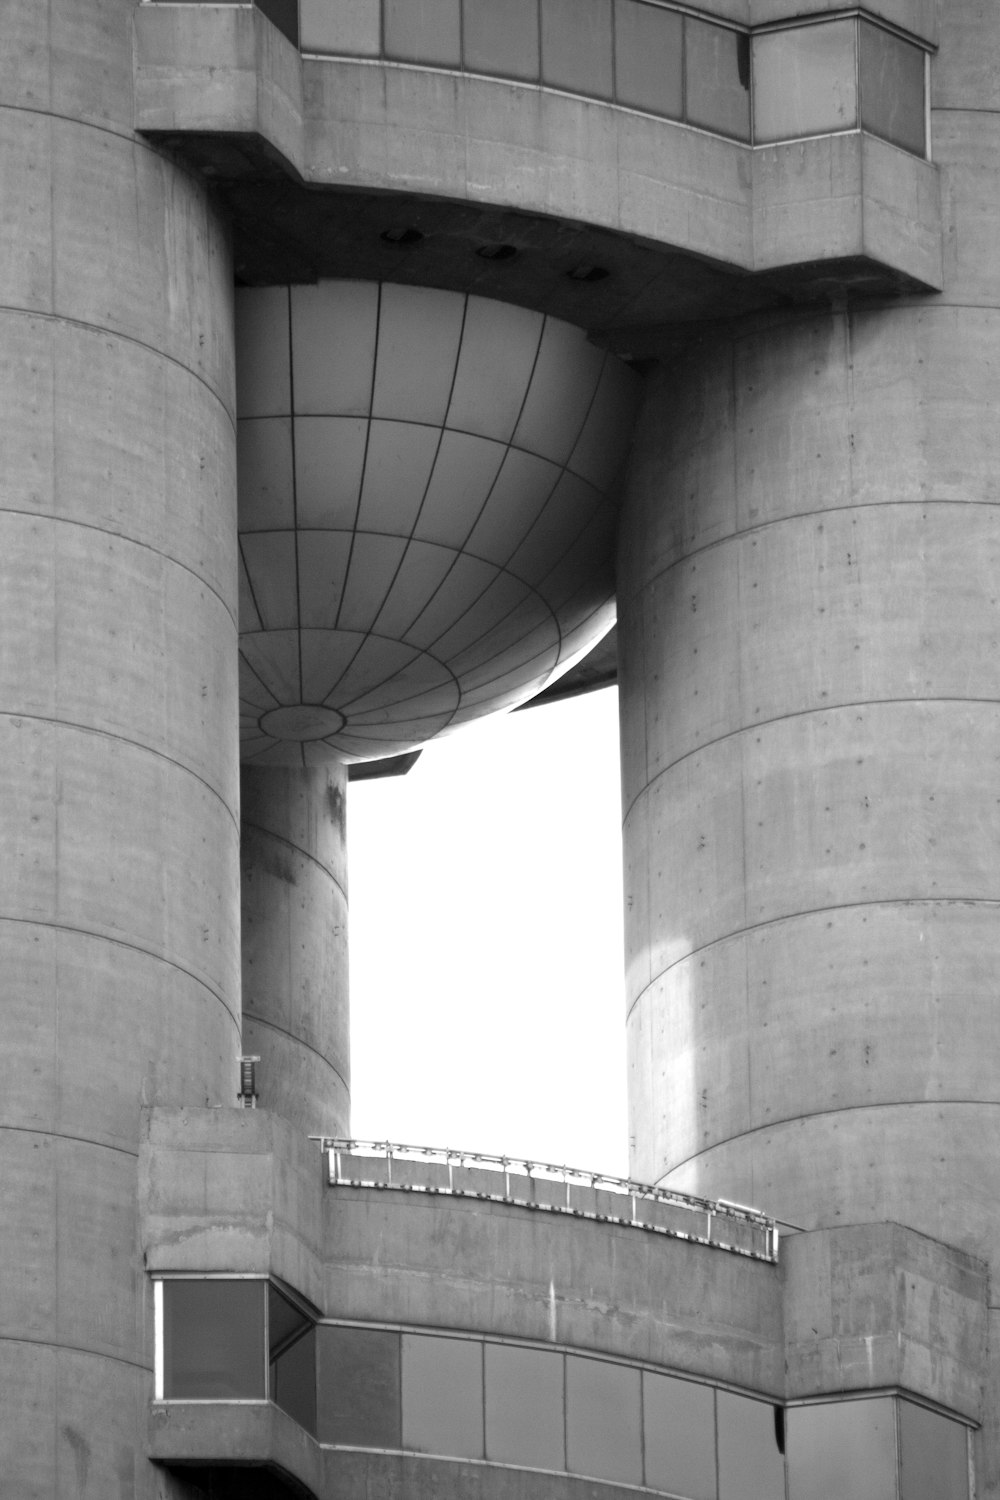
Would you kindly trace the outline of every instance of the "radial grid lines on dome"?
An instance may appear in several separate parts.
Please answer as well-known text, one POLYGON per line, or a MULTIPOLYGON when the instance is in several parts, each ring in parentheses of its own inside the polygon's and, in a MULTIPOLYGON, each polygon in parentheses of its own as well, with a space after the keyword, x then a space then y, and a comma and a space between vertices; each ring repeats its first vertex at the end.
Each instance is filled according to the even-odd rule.
POLYGON ((255 765, 367 760, 399 754, 463 723, 528 700, 601 638, 614 619, 614 537, 617 518, 616 480, 628 447, 639 379, 619 358, 594 348, 581 329, 542 314, 481 297, 392 284, 332 281, 238 291, 242 758, 255 765))

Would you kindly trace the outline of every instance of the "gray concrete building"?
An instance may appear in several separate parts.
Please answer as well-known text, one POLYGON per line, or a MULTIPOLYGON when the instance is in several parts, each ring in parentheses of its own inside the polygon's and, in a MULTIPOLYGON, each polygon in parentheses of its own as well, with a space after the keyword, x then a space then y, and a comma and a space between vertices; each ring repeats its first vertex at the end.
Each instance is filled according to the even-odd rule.
POLYGON ((0 1025, 0 1492, 14 1500, 311 1496, 509 1500, 968 1500, 1000 1495, 1000 1371, 992 1267, 1000 1210, 1000 759, 1000 66, 1000 11, 986 0, 327 0, 5 0, 0 58, 0 766, 0 1025), (402 770, 424 743, 483 715, 618 674, 621 698, 632 1173, 628 1182, 499 1158, 366 1145, 350 1140, 344 804, 347 776, 402 770))

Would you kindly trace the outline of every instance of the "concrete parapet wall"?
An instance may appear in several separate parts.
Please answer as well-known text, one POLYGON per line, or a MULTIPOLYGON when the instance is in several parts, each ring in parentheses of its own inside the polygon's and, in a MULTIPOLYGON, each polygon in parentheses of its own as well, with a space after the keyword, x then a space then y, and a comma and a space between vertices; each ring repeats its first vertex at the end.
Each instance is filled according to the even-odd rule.
POLYGON ((780 1280, 775 1267, 720 1250, 620 1227, 498 1204, 372 1190, 339 1188, 326 1197, 326 1305, 329 1316, 473 1330, 560 1343, 682 1369, 773 1394, 782 1389, 782 1359, 775 1341, 780 1339, 780 1280))
MULTIPOLYGON (((417 195, 563 219, 712 262, 738 273, 789 271, 806 263, 828 263, 836 277, 845 261, 863 265, 869 278, 933 289, 941 284, 940 216, 934 165, 860 134, 797 141, 791 148, 758 148, 635 110, 542 86, 372 58, 305 57, 254 9, 221 6, 143 7, 136 14, 136 121, 138 128, 209 159, 217 136, 219 157, 212 171, 236 177, 264 169, 263 159, 241 165, 231 151, 240 138, 251 155, 261 149, 310 186, 417 195)), ((304 252, 289 246, 290 267, 304 252)))
POLYGON ((983 1418, 987 1364, 987 1271, 982 1261, 896 1225, 882 1223, 788 1236, 782 1245, 787 1400, 882 1388, 908 1390, 979 1423, 983 1418))
POLYGON ((316 1145, 294 1130, 282 1117, 263 1110, 231 1109, 191 1110, 180 1108, 148 1111, 140 1160, 139 1194, 143 1249, 147 1270, 270 1274, 285 1281, 315 1306, 322 1307, 324 1299, 322 1204, 322 1162, 316 1145))

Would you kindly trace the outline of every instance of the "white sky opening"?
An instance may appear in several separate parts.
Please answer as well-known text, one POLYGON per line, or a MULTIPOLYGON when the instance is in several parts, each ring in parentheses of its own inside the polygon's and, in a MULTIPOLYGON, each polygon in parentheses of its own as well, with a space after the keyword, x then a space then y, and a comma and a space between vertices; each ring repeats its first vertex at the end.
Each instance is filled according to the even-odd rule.
POLYGON ((488 720, 429 746, 408 776, 353 784, 349 799, 352 1056, 352 1128, 356 1137, 513 1155, 623 1175, 627 1172, 620 797, 616 692, 614 688, 488 720))

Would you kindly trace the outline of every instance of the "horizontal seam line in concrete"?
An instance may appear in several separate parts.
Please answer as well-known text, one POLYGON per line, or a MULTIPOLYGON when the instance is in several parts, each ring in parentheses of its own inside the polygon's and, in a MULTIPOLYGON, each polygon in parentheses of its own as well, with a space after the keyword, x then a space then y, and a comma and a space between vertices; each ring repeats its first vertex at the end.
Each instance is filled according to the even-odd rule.
POLYGON ((785 524, 863 510, 884 511, 896 508, 943 506, 997 510, 1000 506, 1000 501, 966 500, 927 497, 919 500, 899 499, 881 502, 858 502, 793 513, 764 520, 754 525, 736 529, 722 536, 686 552, 646 578, 628 597, 632 599, 637 598, 673 570, 710 551, 739 540, 785 524))
POLYGON ((755 721, 703 742, 669 763, 644 785, 632 800, 622 818, 623 828, 641 798, 664 776, 687 760, 715 746, 762 728, 819 714, 834 713, 885 706, 925 706, 939 704, 988 705, 995 710, 1000 709, 1000 702, 995 698, 962 697, 941 695, 866 699, 842 703, 831 702, 755 721))
POLYGON ((272 839, 289 848, 316 866, 324 873, 343 895, 345 902, 348 900, 346 888, 333 872, 319 859, 308 851, 303 849, 292 840, 254 822, 242 819, 242 829, 251 829, 265 837, 272 839))
POLYGON ((143 742, 109 730, 47 715, 13 709, 2 709, 0 713, 0 719, 29 720, 40 723, 45 723, 114 741, 132 747, 167 763, 198 782, 216 799, 239 835, 239 821, 220 791, 197 772, 174 757, 143 742))
POLYGON ((164 161, 180 174, 204 190, 206 180, 199 176, 196 170, 183 160, 172 158, 143 132, 138 131, 132 126, 119 127, 110 123, 103 123, 35 105, 6 102, 0 104, 0 110, 35 115, 48 120, 61 121, 76 128, 92 130, 125 143, 160 161, 164 161))
POLYGON ((346 1091, 350 1094, 350 1086, 348 1081, 336 1066, 316 1047, 288 1029, 257 1014, 244 1003, 243 1012, 244 1021, 251 1020, 256 1024, 263 1026, 287 1037, 298 1045, 313 1053, 339 1078, 346 1091))
POLYGON ((45 119, 59 120, 82 129, 90 129, 138 147, 155 156, 161 156, 145 138, 135 132, 134 127, 117 127, 110 123, 103 123, 69 114, 51 108, 33 104, 21 104, 5 102, 0 106, 0 110, 35 115, 45 119))
POLYGON ((74 526, 123 541, 162 558, 193 578, 213 596, 217 599, 238 633, 239 629, 238 614, 234 612, 216 587, 188 564, 150 543, 134 537, 125 532, 115 530, 70 516, 61 516, 45 510, 34 511, 12 506, 0 505, 0 516, 10 515, 74 526))
POLYGON ((692 949, 658 971, 643 988, 627 1009, 626 1021, 658 980, 674 968, 724 942, 768 928, 831 912, 872 909, 905 906, 971 906, 1000 909, 1000 898, 944 896, 889 897, 866 901, 838 903, 792 912, 734 929, 692 949))
POLYGON ((24 1344, 72 1353, 76 1353, 97 1359, 109 1360, 153 1375, 152 1367, 139 1361, 129 1359, 123 1356, 53 1340, 14 1335, 0 1334, 0 1342, 24 1344))
POLYGON ((235 437, 236 433, 236 421, 234 412, 230 410, 220 394, 205 377, 171 353, 117 328, 105 326, 46 309, 32 309, 9 304, 0 304, 0 313, 65 324, 98 337, 114 338, 135 346, 174 366, 203 387, 224 412, 235 437))
POLYGON ((846 1113, 868 1110, 887 1110, 900 1108, 953 1106, 1000 1107, 1000 1100, 950 1099, 920 1100, 878 1101, 861 1104, 849 1104, 837 1109, 827 1109, 801 1113, 749 1128, 713 1143, 674 1164, 655 1184, 659 1186, 667 1175, 718 1148, 771 1129, 807 1120, 814 1120, 846 1113))
POLYGON ((119 1153, 137 1159, 138 1151, 93 1138, 79 1136, 68 1132, 0 1122, 0 1131, 10 1131, 47 1137, 52 1139, 72 1141, 119 1153))
POLYGON ((37 918, 14 916, 0 912, 0 926, 5 922, 80 935, 96 941, 105 942, 132 952, 136 952, 184 975, 202 988, 220 1004, 233 1023, 238 1035, 240 1030, 240 1018, 235 1014, 219 991, 204 978, 171 959, 139 944, 101 932, 64 922, 47 921, 37 918))

